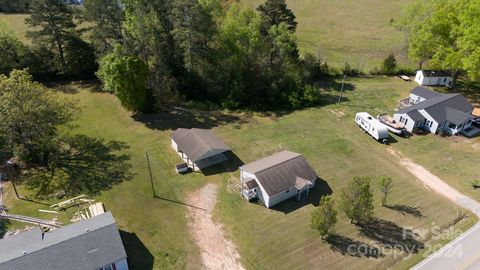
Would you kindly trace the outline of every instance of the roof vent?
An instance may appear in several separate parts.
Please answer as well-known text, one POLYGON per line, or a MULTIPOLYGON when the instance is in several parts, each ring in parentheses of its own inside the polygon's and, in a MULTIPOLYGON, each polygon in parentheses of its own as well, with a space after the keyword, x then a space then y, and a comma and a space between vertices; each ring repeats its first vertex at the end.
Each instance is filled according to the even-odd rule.
POLYGON ((87 228, 84 230, 87 232, 91 231, 87 228))
POLYGON ((27 253, 24 249, 22 252, 23 255, 26 255, 27 253))

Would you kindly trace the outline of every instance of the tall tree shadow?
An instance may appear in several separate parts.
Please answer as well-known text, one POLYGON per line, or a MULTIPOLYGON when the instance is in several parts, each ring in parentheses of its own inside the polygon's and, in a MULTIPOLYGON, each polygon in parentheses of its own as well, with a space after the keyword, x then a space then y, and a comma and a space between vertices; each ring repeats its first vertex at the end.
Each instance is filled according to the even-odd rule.
POLYGON ((131 166, 129 163, 130 156, 121 152, 129 147, 125 143, 117 141, 108 141, 83 135, 76 135, 65 137, 59 142, 51 159, 48 167, 34 168, 27 172, 28 182, 28 186, 36 191, 39 197, 47 196, 58 191, 64 191, 68 195, 73 195, 81 193, 86 193, 92 195, 98 194, 104 190, 110 189, 113 185, 132 178, 130 171, 131 166))
POLYGON ((380 258, 384 256, 378 248, 357 240, 352 239, 348 237, 336 234, 332 234, 327 237, 325 241, 330 244, 330 248, 332 251, 339 252, 344 255, 355 257, 380 258))
POLYGON ((153 269, 154 259, 153 255, 137 236, 136 234, 120 230, 120 234, 127 254, 127 258, 129 269, 134 270, 136 269, 141 270, 149 270, 153 269))
POLYGON ((408 214, 418 218, 422 218, 423 216, 422 212, 417 208, 416 207, 412 207, 407 205, 402 205, 397 204, 393 205, 385 205, 385 207, 398 212, 402 213, 403 215, 408 214))
POLYGON ((424 243, 416 239, 417 235, 412 230, 398 226, 398 225, 390 221, 376 218, 367 223, 360 226, 360 233, 365 236, 387 247, 394 249, 398 249, 405 252, 410 253, 418 253, 418 251, 424 248, 424 243))
POLYGON ((192 127, 208 129, 225 124, 233 124, 231 123, 240 124, 245 123, 245 119, 239 116, 218 111, 209 112, 177 107, 165 107, 162 112, 150 114, 138 114, 133 116, 134 120, 145 124, 149 129, 166 130, 173 130, 179 128, 192 128, 192 127))

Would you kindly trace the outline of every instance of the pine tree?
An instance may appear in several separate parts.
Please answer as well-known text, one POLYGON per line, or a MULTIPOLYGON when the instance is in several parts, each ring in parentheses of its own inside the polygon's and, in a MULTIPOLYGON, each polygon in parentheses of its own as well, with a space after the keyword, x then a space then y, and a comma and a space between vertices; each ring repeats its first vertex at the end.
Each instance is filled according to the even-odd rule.
POLYGON ((72 35, 75 29, 76 25, 73 21, 73 12, 71 8, 61 0, 33 0, 31 7, 31 14, 25 21, 27 25, 38 30, 32 30, 27 32, 27 35, 33 39, 33 43, 39 46, 44 46, 57 53, 59 58, 60 65, 63 72, 67 72, 67 64, 65 58, 65 43, 69 36, 72 35))

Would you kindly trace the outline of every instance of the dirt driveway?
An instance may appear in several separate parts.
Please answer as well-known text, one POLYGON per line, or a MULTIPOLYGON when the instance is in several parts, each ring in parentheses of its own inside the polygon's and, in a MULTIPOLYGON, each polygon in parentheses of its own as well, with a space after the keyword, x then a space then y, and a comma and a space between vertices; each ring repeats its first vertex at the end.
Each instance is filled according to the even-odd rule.
POLYGON ((448 198, 461 207, 467 209, 471 211, 480 217, 480 203, 465 195, 461 193, 452 187, 423 167, 415 163, 411 160, 404 156, 399 152, 388 147, 387 151, 394 156, 398 158, 400 164, 417 178, 421 182, 430 189, 448 198))
POLYGON ((212 219, 212 211, 215 205, 217 196, 217 186, 213 184, 208 184, 199 190, 191 194, 187 198, 187 204, 194 206, 188 208, 188 226, 200 250, 204 269, 244 270, 239 262, 240 256, 233 242, 226 238, 224 233, 220 224, 215 224, 212 219))

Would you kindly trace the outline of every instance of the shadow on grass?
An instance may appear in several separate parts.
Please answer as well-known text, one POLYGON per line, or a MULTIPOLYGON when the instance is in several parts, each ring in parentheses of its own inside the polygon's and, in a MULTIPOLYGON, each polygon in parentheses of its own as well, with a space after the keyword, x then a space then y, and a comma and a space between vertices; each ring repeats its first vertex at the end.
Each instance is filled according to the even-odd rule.
POLYGON ((157 199, 172 203, 173 203, 185 206, 195 208, 201 210, 207 211, 207 209, 200 207, 192 205, 182 202, 175 200, 170 199, 161 197, 157 195, 155 195, 154 198, 157 199))
POLYGON ((393 205, 385 205, 385 207, 398 212, 402 213, 403 215, 408 214, 415 217, 420 218, 424 217, 423 216, 423 215, 419 209, 417 208, 406 205, 402 205, 397 204, 393 205))
POLYGON ((152 254, 148 249, 141 241, 136 234, 120 230, 120 234, 127 254, 127 258, 129 269, 132 270, 138 269, 139 270, 149 270, 153 269, 154 258, 152 254))
POLYGON ((211 175, 224 173, 227 172, 234 172, 239 169, 238 168, 244 164, 242 160, 234 153, 232 151, 228 151, 223 154, 227 157, 227 160, 221 163, 205 168, 201 170, 203 174, 207 176, 211 175))
POLYGON ((423 242, 417 240, 418 235, 413 232, 412 230, 398 226, 398 225, 390 221, 375 218, 366 224, 360 225, 360 233, 365 236, 379 243, 388 248, 393 249, 397 249, 404 252, 409 253, 416 253, 425 247, 423 242))
POLYGON ((242 118, 238 116, 217 111, 212 112, 192 110, 184 108, 173 107, 171 108, 165 108, 165 111, 152 114, 139 114, 133 116, 134 120, 145 124, 149 129, 164 130, 174 130, 178 128, 202 128, 207 129, 226 124, 241 124, 246 122, 242 118))
POLYGON ((10 225, 10 221, 5 219, 0 219, 0 239, 2 239, 5 235, 8 229, 7 230, 9 223, 10 225))
POLYGON ((272 207, 270 209, 281 212, 287 214, 298 209, 310 204, 314 206, 318 206, 320 202, 320 198, 323 196, 332 194, 333 192, 331 188, 325 180, 318 178, 316 181, 315 187, 310 190, 308 196, 306 200, 302 201, 297 200, 295 196, 272 207))
POLYGON ((335 252, 339 252, 344 255, 355 257, 380 258, 384 256, 378 248, 370 245, 366 243, 343 236, 336 234, 332 234, 325 239, 326 242, 330 244, 330 249, 335 252))
POLYGON ((76 135, 62 138, 53 155, 48 168, 42 167, 38 167, 28 170, 25 177, 29 179, 28 186, 36 191, 38 197, 45 197, 61 190, 65 191, 66 195, 72 196, 81 193, 85 193, 91 195, 99 194, 101 191, 110 189, 113 185, 121 182, 125 180, 130 180, 133 176, 130 172, 131 165, 129 163, 130 156, 121 152, 128 148, 127 144, 117 141, 107 141, 83 135, 76 135))

